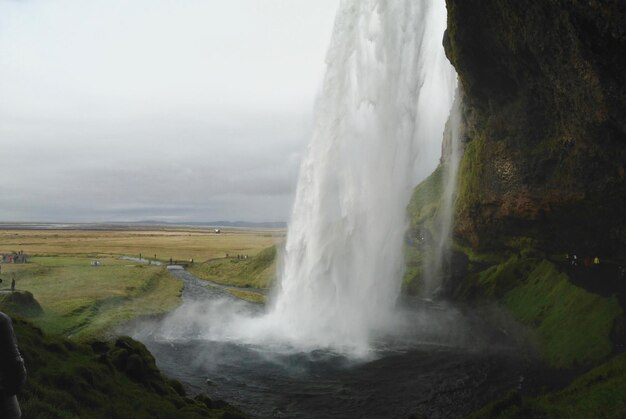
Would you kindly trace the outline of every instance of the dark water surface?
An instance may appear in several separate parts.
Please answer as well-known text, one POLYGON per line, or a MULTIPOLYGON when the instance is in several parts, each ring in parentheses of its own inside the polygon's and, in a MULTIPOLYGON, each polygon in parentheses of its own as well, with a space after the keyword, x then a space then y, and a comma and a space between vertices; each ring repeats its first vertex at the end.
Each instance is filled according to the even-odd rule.
MULTIPOLYGON (((222 399, 238 407, 253 417, 264 418, 396 418, 418 413, 430 418, 448 418, 461 416, 474 410, 507 391, 517 387, 528 366, 513 348, 481 329, 476 339, 487 340, 487 344, 480 346, 472 345, 472 350, 455 346, 416 342, 412 345, 380 344, 376 358, 368 361, 354 361, 342 355, 323 350, 305 352, 282 351, 278 348, 203 340, 167 341, 151 337, 149 332, 137 335, 155 356, 159 368, 167 375, 183 382, 192 393, 203 392, 215 399, 222 399)), ((224 291, 217 288, 207 288, 203 282, 183 270, 171 272, 185 281, 184 300, 209 304, 217 298, 224 298, 224 291)), ((251 311, 262 309, 251 304, 251 311)))

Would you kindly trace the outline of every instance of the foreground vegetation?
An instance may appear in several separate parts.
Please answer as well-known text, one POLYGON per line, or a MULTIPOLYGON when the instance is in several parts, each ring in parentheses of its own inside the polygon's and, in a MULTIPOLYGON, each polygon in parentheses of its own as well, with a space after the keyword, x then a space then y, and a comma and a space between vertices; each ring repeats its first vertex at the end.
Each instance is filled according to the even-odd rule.
POLYGON ((182 283, 162 266, 118 259, 122 255, 135 255, 135 249, 154 249, 149 242, 158 243, 158 249, 168 249, 173 258, 198 257, 202 255, 224 257, 220 252, 256 254, 262 245, 273 242, 272 238, 257 233, 216 235, 207 238, 209 233, 197 234, 182 232, 118 232, 0 231, 2 252, 22 250, 30 256, 26 264, 2 264, 2 277, 4 281, 0 286, 0 309, 13 317, 19 345, 25 359, 29 375, 26 387, 19 397, 25 418, 201 418, 232 418, 243 417, 240 412, 221 401, 212 400, 202 394, 188 399, 182 385, 161 375, 152 356, 142 344, 127 337, 115 337, 114 332, 116 327, 138 316, 163 314, 179 305, 182 283), (197 247, 207 240, 215 244, 202 254, 197 247), (12 277, 16 280, 16 293, 8 290, 12 277))
POLYGON ((555 368, 590 367, 607 358, 613 351, 613 339, 616 333, 620 332, 614 329, 623 323, 624 314, 616 297, 604 297, 590 292, 573 284, 567 274, 559 271, 554 264, 544 259, 528 258, 513 256, 507 260, 470 276, 459 291, 463 298, 476 299, 488 297, 498 300, 517 321, 528 327, 533 341, 546 361, 555 368))
POLYGON ((266 294, 273 284, 276 277, 277 251, 276 245, 261 250, 257 255, 244 259, 230 258, 211 261, 203 264, 195 264, 189 268, 189 271, 199 278, 226 286, 225 291, 238 298, 255 303, 265 303, 267 299, 266 294))
POLYGON ((275 245, 261 250, 256 256, 245 259, 232 258, 212 261, 204 264, 196 264, 188 270, 199 278, 226 285, 265 289, 269 289, 274 281, 276 273, 276 258, 277 250, 275 245))
MULTIPOLYGON (((47 334, 27 321, 15 317, 15 313, 10 313, 14 318, 14 326, 20 349, 28 369, 28 379, 24 390, 20 393, 19 398, 24 418, 50 419, 73 418, 199 418, 239 418, 244 416, 222 401, 214 401, 203 395, 197 396, 193 399, 186 397, 185 390, 180 383, 162 376, 156 367, 154 359, 142 344, 127 337, 122 337, 108 342, 96 341, 89 345, 75 342, 60 337, 47 334)), ((0 304, 2 310, 7 306, 0 304)))
MULTIPOLYGON (((623 349, 626 338, 626 320, 623 303, 626 284, 617 284, 617 266, 625 262, 602 257, 601 267, 573 267, 563 258, 568 249, 559 249, 555 257, 529 232, 527 237, 499 235, 500 247, 474 249, 466 242, 451 242, 452 256, 443 266, 444 289, 450 297, 470 304, 475 308, 485 306, 484 318, 529 348, 529 356, 538 356, 556 372, 545 372, 578 378, 562 389, 538 388, 525 388, 521 391, 515 390, 470 416, 476 418, 574 417, 579 418, 599 417, 618 418, 626 417, 626 356, 623 349), (510 320, 522 326, 513 325, 510 320), (494 303, 499 309, 493 310, 494 303)), ((404 292, 417 293, 420 289, 427 261, 432 258, 437 237, 436 220, 440 213, 443 167, 441 167, 416 188, 408 208, 410 228, 407 234, 406 259, 407 266, 403 286, 404 292)), ((465 168, 466 183, 470 169, 465 168)), ((466 150, 466 154, 471 156, 472 150, 466 150)))
MULTIPOLYGON (((623 345, 626 337, 624 312, 615 294, 604 297, 575 284, 566 272, 560 271, 555 263, 542 258, 525 257, 514 255, 481 271, 470 274, 458 290, 457 297, 476 301, 486 298, 498 302, 519 322, 527 328, 530 342, 549 365, 568 374, 587 371, 561 390, 535 389, 522 393, 515 391, 475 413, 471 418, 492 418, 562 417, 585 418, 594 417, 621 418, 626 416, 626 356, 623 345)), ((596 287, 607 279, 586 270, 596 287)), ((480 255, 470 254, 470 265, 478 260, 486 260, 480 255)), ((493 261, 493 256, 486 255, 487 259, 493 261)))
POLYGON ((580 376, 564 389, 537 396, 524 396, 517 392, 512 392, 502 399, 487 406, 470 416, 471 419, 488 418, 524 418, 539 417, 562 418, 613 418, 617 419, 626 417, 626 354, 622 353, 604 364, 580 376))

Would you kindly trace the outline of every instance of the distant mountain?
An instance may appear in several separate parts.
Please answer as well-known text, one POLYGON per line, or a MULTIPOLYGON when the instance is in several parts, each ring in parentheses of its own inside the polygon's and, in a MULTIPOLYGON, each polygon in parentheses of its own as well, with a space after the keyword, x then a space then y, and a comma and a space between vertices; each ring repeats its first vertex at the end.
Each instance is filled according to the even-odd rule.
POLYGON ((145 221, 123 223, 120 224, 151 225, 186 226, 205 227, 221 227, 244 228, 287 228, 287 222, 258 222, 236 221, 219 221, 197 222, 168 222, 149 220, 145 221))
POLYGON ((212 228, 216 227, 227 228, 254 229, 282 229, 287 227, 287 222, 257 222, 235 221, 181 222, 170 222, 154 220, 143 220, 134 222, 112 222, 90 223, 64 223, 42 222, 0 222, 0 229, 48 229, 52 230, 67 229, 89 229, 100 230, 121 228, 142 227, 179 227, 212 228))

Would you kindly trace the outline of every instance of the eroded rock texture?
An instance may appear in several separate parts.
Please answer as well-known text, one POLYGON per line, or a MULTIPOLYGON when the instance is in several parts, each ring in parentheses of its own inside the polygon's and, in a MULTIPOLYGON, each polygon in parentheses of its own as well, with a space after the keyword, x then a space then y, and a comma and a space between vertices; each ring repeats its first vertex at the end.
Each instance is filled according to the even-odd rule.
POLYGON ((471 244, 476 249, 493 249, 522 237, 530 237, 544 250, 586 252, 617 256, 626 250, 626 1, 528 0, 448 0, 448 30, 444 39, 447 54, 457 71, 465 93, 464 120, 466 125, 465 154, 461 164, 457 213, 456 238, 471 244))

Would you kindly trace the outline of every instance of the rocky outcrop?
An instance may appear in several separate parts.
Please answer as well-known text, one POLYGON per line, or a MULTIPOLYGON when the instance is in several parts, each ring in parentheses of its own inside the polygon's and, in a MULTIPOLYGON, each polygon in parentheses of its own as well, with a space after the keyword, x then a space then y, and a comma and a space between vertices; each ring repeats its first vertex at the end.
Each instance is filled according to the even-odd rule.
POLYGON ((36 317, 43 314, 43 310, 38 301, 34 298, 33 294, 27 291, 17 291, 13 292, 9 291, 0 292, 0 310, 11 312, 27 318, 36 317))
POLYGON ((471 245, 475 250, 498 249, 516 243, 530 243, 546 251, 592 253, 615 257, 626 251, 626 56, 626 6, 624 2, 594 0, 588 1, 566 0, 446 0, 448 9, 448 29, 444 38, 446 53, 456 69, 464 92, 465 152, 460 168, 455 235, 458 240, 471 245))
POLYGON ((93 418, 187 418, 191 419, 208 418, 245 418, 242 413, 220 400, 213 400, 204 395, 198 395, 193 398, 188 397, 182 383, 163 376, 157 368, 153 357, 143 344, 128 337, 121 337, 110 342, 96 341, 89 345, 74 342, 59 336, 48 335, 27 321, 13 316, 13 323, 20 351, 25 361, 28 376, 25 387, 18 397, 25 418, 61 418, 70 417, 93 418))

